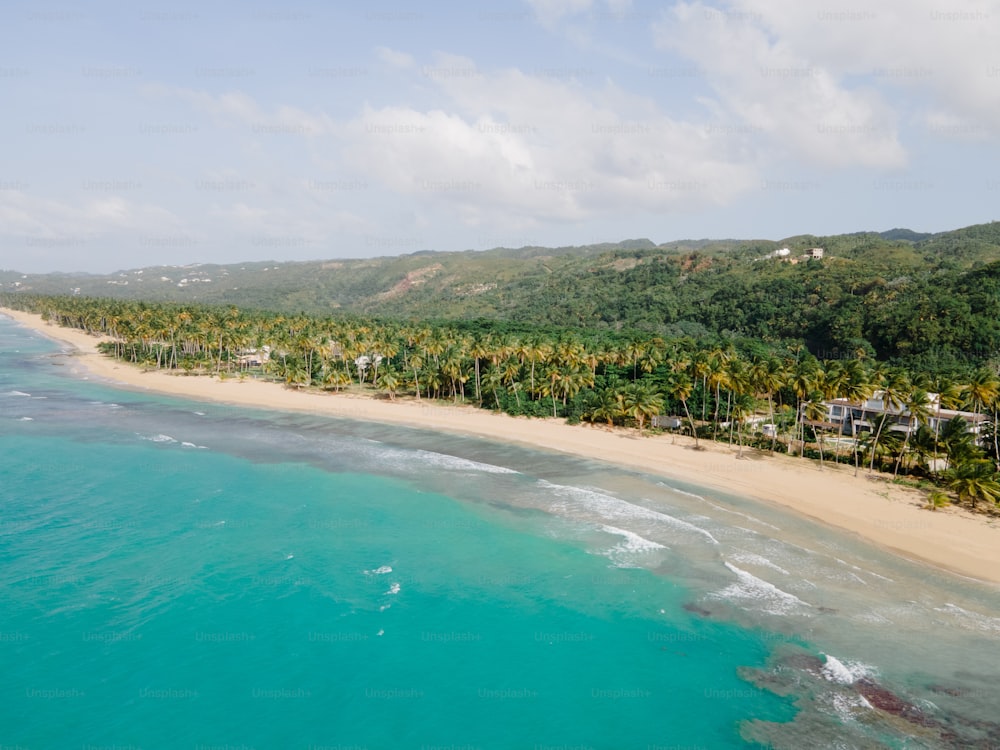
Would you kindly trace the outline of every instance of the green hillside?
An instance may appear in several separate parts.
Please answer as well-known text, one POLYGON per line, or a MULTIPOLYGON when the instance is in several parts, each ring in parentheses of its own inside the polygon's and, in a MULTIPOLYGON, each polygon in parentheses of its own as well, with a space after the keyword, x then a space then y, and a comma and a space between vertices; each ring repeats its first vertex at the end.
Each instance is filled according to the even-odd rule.
POLYGON ((3 291, 92 296, 228 305, 316 315, 355 313, 389 319, 502 321, 522 325, 642 330, 666 336, 730 336, 777 342, 799 341, 825 359, 862 354, 935 369, 951 369, 973 361, 980 364, 1000 349, 1000 221, 931 235, 900 229, 823 237, 804 235, 777 240, 690 240, 657 245, 648 240, 563 248, 524 247, 450 253, 428 252, 373 259, 296 262, 268 262, 133 269, 110 275, 0 273, 3 291), (810 248, 824 248, 822 260, 806 260, 799 257, 810 248), (787 259, 770 255, 780 248, 789 248, 787 259))

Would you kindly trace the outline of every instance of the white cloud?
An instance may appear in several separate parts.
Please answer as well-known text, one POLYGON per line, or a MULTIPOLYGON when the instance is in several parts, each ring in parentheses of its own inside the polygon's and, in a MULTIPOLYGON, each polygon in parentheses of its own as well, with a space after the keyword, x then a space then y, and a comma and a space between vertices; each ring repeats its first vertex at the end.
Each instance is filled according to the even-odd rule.
POLYGON ((565 17, 572 16, 591 9, 594 0, 524 0, 532 8, 539 22, 546 26, 552 26, 565 17))
POLYGON ((187 89, 170 89, 161 88, 153 90, 155 93, 178 97, 210 115, 220 123, 238 123, 248 128, 252 135, 287 135, 309 137, 329 135, 336 131, 335 123, 329 116, 311 114, 296 107, 281 105, 270 111, 265 110, 251 97, 241 92, 232 92, 216 95, 203 91, 187 89))
POLYGON ((765 18, 755 9, 721 11, 697 2, 678 4, 656 29, 659 44, 699 64, 717 94, 717 110, 769 139, 776 154, 781 153, 825 167, 844 166, 899 167, 906 163, 906 154, 899 140, 895 114, 874 88, 860 86, 850 89, 842 84, 840 74, 798 47, 808 47, 809 37, 792 41, 768 28, 765 18))
POLYGON ((303 186, 300 192, 290 196, 291 200, 278 204, 270 202, 265 205, 254 205, 241 200, 227 205, 215 205, 209 211, 209 216, 219 222, 225 234, 242 237, 261 246, 317 248, 325 246, 333 235, 344 233, 362 233, 373 228, 369 221, 348 210, 340 209, 321 202, 309 202, 308 188, 303 186))
POLYGON ((135 202, 114 195, 73 203, 17 191, 0 191, 0 223, 4 235, 31 239, 68 240, 76 238, 92 238, 111 232, 126 230, 168 231, 177 229, 182 223, 172 212, 152 204, 135 202))
POLYGON ((609 83, 591 91, 569 82, 528 75, 516 69, 482 74, 469 59, 442 56, 432 69, 443 73, 432 79, 447 102, 446 108, 368 107, 346 128, 347 154, 356 167, 400 194, 416 198, 427 205, 446 205, 468 226, 510 220, 524 227, 553 220, 580 220, 611 213, 690 210, 723 203, 758 183, 755 166, 739 155, 738 138, 700 125, 676 120, 661 112, 651 100, 630 94, 609 83))
POLYGON ((1000 31, 1000 0, 947 5, 937 0, 885 0, 873 6, 821 6, 789 0, 724 0, 717 8, 696 2, 678 4, 657 31, 660 44, 703 64, 723 106, 749 122, 758 124, 800 152, 820 161, 836 152, 844 162, 873 166, 896 166, 905 159, 896 135, 896 120, 915 115, 933 135, 943 139, 994 138, 1000 137, 1000 56, 994 43, 1000 31), (826 140, 817 140, 805 122, 839 125, 826 140), (794 123, 772 124, 763 110, 789 112, 794 123), (891 113, 892 102, 901 94, 916 112, 891 113), (770 80, 758 73, 777 70, 770 80))
POLYGON ((395 68, 404 69, 411 68, 414 64, 414 60, 412 56, 406 53, 388 48, 380 46, 375 50, 378 57, 381 61, 395 68))
POLYGON ((145 263, 155 247, 197 244, 186 222, 182 222, 172 212, 153 204, 131 201, 119 196, 107 196, 76 203, 12 191, 0 191, 0 241, 9 259, 2 263, 26 271, 56 268, 67 270, 93 267, 98 256, 105 268, 134 266, 145 263))

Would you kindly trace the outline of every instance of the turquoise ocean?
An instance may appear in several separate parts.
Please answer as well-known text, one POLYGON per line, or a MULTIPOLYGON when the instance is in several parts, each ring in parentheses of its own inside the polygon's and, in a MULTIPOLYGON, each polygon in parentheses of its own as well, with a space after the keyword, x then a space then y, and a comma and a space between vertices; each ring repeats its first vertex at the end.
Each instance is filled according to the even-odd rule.
MULTIPOLYGON (((219 406, 127 391, 90 379, 60 347, 0 316, 0 748, 154 749, 375 748, 448 749, 529 748, 534 750, 776 748, 1000 748, 1000 589, 894 557, 860 540, 762 503, 590 461, 470 438, 363 422, 219 406)), ((753 462, 734 462, 732 471, 753 471, 753 462)))

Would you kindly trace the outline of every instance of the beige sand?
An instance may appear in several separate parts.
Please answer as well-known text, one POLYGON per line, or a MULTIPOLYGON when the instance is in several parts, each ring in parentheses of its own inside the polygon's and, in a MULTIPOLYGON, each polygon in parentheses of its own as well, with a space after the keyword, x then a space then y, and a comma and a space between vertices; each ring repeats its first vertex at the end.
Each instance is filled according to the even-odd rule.
POLYGON ((601 460, 784 506, 835 527, 848 530, 900 554, 983 581, 1000 583, 1000 523, 953 508, 934 512, 922 509, 922 494, 863 476, 853 477, 853 469, 829 465, 821 470, 817 462, 780 455, 770 456, 747 450, 745 459, 737 459, 735 448, 701 441, 706 450, 692 451, 693 441, 683 437, 640 435, 634 430, 568 425, 560 420, 516 418, 466 406, 445 406, 410 399, 391 401, 356 395, 297 392, 273 383, 139 370, 96 353, 97 339, 82 332, 46 324, 39 316, 5 309, 1 312, 42 334, 75 348, 80 365, 93 375, 132 388, 242 406, 295 411, 398 424, 471 435, 601 460))

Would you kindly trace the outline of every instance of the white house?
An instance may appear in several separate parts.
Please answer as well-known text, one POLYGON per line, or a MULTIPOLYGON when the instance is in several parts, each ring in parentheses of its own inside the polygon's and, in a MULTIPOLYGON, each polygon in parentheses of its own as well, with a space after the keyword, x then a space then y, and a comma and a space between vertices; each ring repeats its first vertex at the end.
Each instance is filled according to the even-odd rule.
MULTIPOLYGON (((872 397, 863 402, 854 402, 844 399, 835 399, 824 402, 828 412, 821 426, 836 430, 842 434, 857 436, 860 432, 876 430, 882 415, 889 415, 890 419, 885 429, 907 433, 914 431, 920 426, 920 422, 911 416, 908 410, 901 406, 895 407, 885 403, 882 391, 876 391, 872 397)), ((933 430, 941 428, 947 422, 957 416, 964 420, 970 433, 978 436, 988 419, 986 415, 972 412, 940 408, 939 394, 929 392, 928 399, 929 415, 927 419, 927 427, 933 430)))

